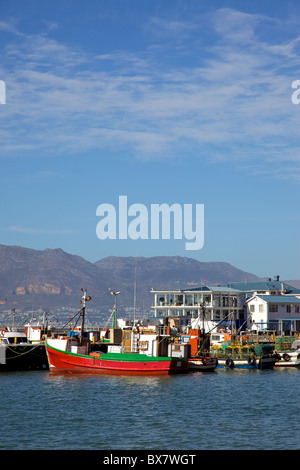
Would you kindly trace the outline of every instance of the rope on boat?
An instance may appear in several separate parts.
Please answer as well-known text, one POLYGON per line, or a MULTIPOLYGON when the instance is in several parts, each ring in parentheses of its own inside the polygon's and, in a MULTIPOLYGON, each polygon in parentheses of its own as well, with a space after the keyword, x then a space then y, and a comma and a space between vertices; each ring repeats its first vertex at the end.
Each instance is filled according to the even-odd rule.
POLYGON ((108 319, 106 324, 104 328, 107 329, 111 319, 113 317, 114 311, 114 309, 111 313, 110 317, 108 319))
POLYGON ((75 328, 79 320, 79 315, 81 314, 82 310, 81 308, 74 316, 70 318, 67 322, 61 329, 62 330, 64 330, 67 325, 78 315, 78 318, 73 329, 75 328))
MULTIPOLYGON (((39 343, 36 345, 27 344, 30 346, 34 346, 27 351, 23 352, 20 352, 14 350, 14 349, 8 346, 6 348, 15 353, 15 355, 14 357, 10 357, 6 358, 6 360, 15 359, 15 357, 20 356, 22 356, 32 352, 33 351, 38 347, 42 345, 42 343, 39 343)), ((23 346, 21 345, 15 345, 18 346, 23 346)))

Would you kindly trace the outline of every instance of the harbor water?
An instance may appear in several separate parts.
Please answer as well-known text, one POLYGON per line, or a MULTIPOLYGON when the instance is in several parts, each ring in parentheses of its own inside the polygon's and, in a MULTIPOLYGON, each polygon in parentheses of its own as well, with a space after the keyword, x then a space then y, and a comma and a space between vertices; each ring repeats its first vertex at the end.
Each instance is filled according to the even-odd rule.
POLYGON ((300 450, 300 403, 299 399, 300 381, 300 370, 292 368, 280 368, 272 370, 227 370, 218 368, 214 372, 204 373, 198 372, 187 374, 159 377, 115 376, 106 375, 58 374, 46 371, 1 373, 0 379, 2 416, 0 450, 117 450, 237 450, 300 450))

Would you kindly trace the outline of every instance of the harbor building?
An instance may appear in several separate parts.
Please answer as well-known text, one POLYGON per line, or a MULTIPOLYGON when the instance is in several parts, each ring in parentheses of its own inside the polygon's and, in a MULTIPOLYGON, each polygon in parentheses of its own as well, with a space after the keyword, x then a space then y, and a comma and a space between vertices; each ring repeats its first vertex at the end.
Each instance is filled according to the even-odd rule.
POLYGON ((192 288, 173 290, 152 290, 154 297, 154 316, 160 318, 179 318, 181 325, 189 325, 193 328, 202 328, 209 332, 216 327, 229 329, 236 332, 247 328, 254 330, 274 330, 286 334, 300 333, 300 290, 283 282, 277 276, 273 281, 271 277, 267 280, 251 282, 232 282, 225 285, 204 285, 192 288))
POLYGON ((246 301, 246 306, 248 322, 248 328, 252 330, 271 330, 280 332, 281 334, 290 335, 300 332, 300 300, 299 296, 293 295, 260 295, 256 294, 246 301))
POLYGON ((154 303, 153 308, 155 317, 184 317, 188 319, 192 328, 203 327, 207 332, 221 322, 223 327, 229 326, 230 328, 234 323, 234 328, 241 328, 246 321, 245 308, 244 308, 246 297, 243 291, 225 286, 208 286, 204 285, 196 288, 173 290, 159 290, 161 291, 152 290, 154 297, 154 303))

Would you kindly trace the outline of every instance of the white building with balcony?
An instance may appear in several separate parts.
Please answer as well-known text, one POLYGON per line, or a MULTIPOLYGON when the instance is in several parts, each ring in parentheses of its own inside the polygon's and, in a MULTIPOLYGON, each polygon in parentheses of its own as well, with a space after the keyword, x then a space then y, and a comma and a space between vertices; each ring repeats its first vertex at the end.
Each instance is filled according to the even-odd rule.
POLYGON ((154 303, 153 307, 155 317, 187 317, 190 323, 193 328, 204 328, 208 332, 218 324, 223 328, 228 327, 236 329, 240 328, 246 321, 245 309, 244 307, 246 298, 245 292, 225 286, 202 286, 197 288, 174 290, 152 290, 154 297, 154 303))

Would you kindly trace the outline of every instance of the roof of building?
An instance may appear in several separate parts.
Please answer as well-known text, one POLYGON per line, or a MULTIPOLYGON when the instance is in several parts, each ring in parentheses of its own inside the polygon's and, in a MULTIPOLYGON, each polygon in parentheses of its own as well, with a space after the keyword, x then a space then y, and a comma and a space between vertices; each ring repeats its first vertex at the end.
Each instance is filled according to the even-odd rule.
POLYGON ((296 288, 284 282, 277 280, 265 280, 267 281, 243 282, 233 282, 226 284, 229 287, 246 291, 283 291, 286 293, 295 293, 300 291, 296 288))
POLYGON ((230 287, 225 286, 213 285, 208 285, 203 286, 199 286, 194 288, 187 288, 182 290, 182 292, 186 292, 190 291, 192 292, 196 291, 203 292, 201 291, 213 292, 235 293, 234 292, 240 293, 244 293, 244 292, 238 289, 234 289, 230 287))
POLYGON ((278 303, 285 304, 299 304, 300 306, 300 298, 291 295, 285 296, 287 295, 257 295, 252 297, 250 298, 252 299, 248 299, 248 301, 254 299, 252 298, 257 297, 268 303, 275 303, 280 304, 278 303))
POLYGON ((255 292, 278 291, 283 292, 286 294, 300 294, 300 290, 284 282, 275 280, 266 280, 268 281, 242 282, 232 282, 225 285, 206 285, 193 288, 187 288, 182 291, 201 291, 224 292, 251 292, 255 292))
MULTIPOLYGON (((169 289, 171 290, 154 290, 154 292, 203 292, 208 291, 206 292, 243 293, 263 292, 272 291, 283 292, 286 294, 291 294, 293 295, 300 294, 300 290, 284 282, 277 280, 266 280, 268 281, 242 282, 232 282, 225 285, 199 285, 201 286, 187 288, 175 290, 169 289)), ((253 294, 247 295, 249 297, 253 294)))

